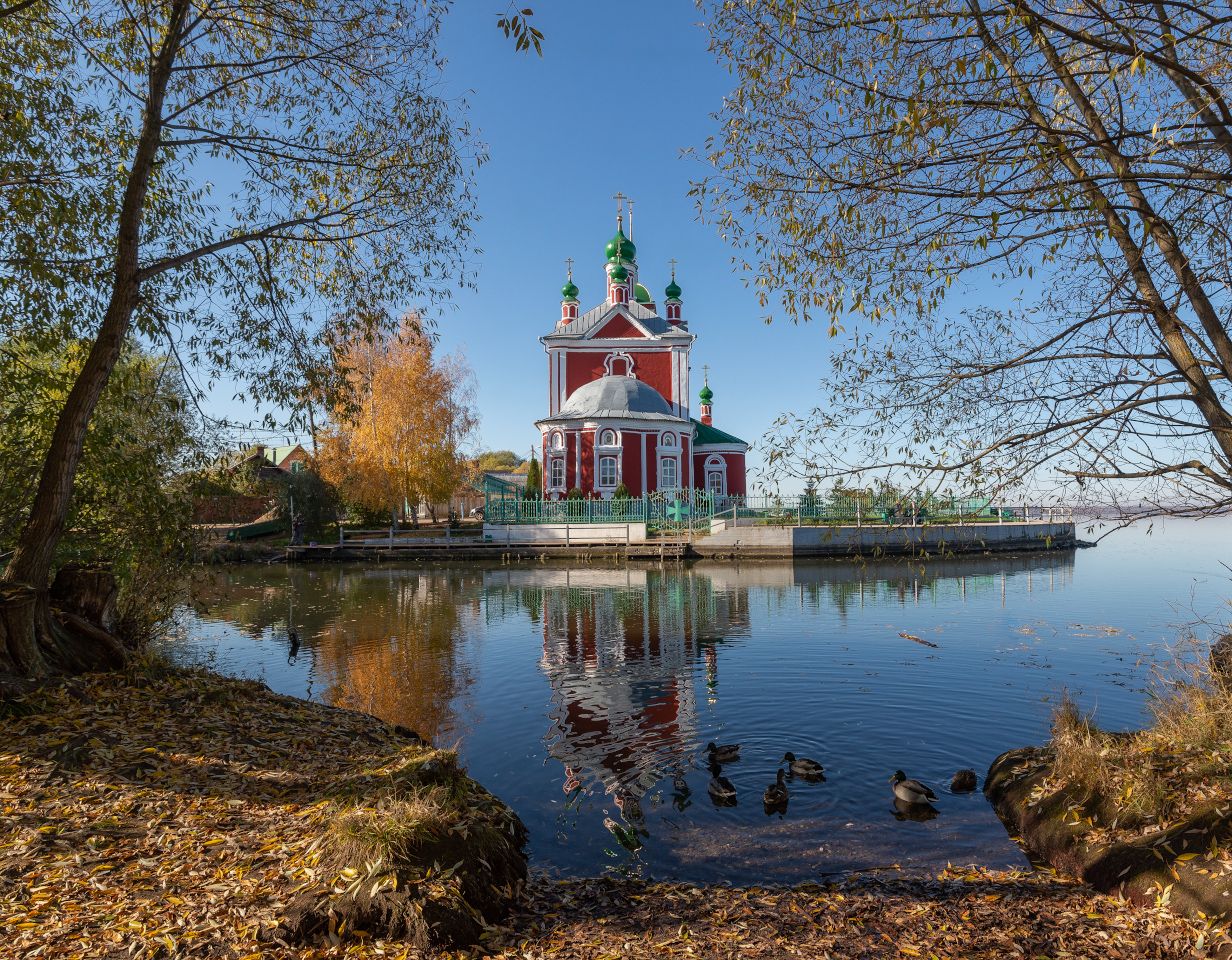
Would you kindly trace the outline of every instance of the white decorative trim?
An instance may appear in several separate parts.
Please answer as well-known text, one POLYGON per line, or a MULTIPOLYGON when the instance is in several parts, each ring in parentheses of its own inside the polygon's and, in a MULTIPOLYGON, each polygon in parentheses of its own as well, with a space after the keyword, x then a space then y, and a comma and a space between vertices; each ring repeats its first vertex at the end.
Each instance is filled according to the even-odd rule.
POLYGON ((728 487, 727 480, 727 463, 725 458, 715 455, 711 455, 706 458, 703 468, 703 478, 704 484, 703 488, 707 493, 711 493, 709 482, 710 472, 719 472, 721 476, 721 489, 717 495, 726 496, 728 487))
POLYGON ((562 453, 561 455, 549 454, 549 469, 546 487, 549 491, 561 491, 565 490, 565 482, 567 475, 567 465, 566 458, 562 453), (559 483, 555 482, 553 475, 554 471, 553 469, 556 463, 561 463, 561 475, 559 483))
POLYGON ((671 430, 661 432, 657 446, 661 448, 669 448, 677 452, 681 448, 680 439, 676 432, 671 430))
POLYGON ((624 375, 632 379, 637 379, 634 369, 634 360, 632 355, 626 351, 617 351, 607 354, 604 360, 605 376, 613 376, 612 367, 613 361, 620 359, 624 360, 626 364, 626 372, 624 375))
POLYGON ((659 453, 658 460, 658 472, 656 489, 663 490, 678 490, 681 486, 681 472, 680 453, 679 448, 670 448, 674 451, 669 454, 659 453), (676 475, 674 484, 669 486, 664 483, 663 476, 663 462, 671 459, 675 464, 675 471, 676 475))

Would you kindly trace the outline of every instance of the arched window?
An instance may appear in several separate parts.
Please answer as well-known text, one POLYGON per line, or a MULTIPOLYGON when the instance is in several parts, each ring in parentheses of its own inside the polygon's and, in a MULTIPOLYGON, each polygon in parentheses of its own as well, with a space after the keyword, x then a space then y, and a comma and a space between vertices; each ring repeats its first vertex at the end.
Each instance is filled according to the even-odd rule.
POLYGON ((678 485, 677 460, 673 457, 665 457, 660 460, 659 481, 660 489, 675 489, 678 485))
POLYGON ((560 489, 564 487, 565 481, 565 463, 564 458, 552 458, 551 465, 550 484, 553 489, 560 489))
POLYGON ((676 442, 674 434, 668 433, 662 434, 660 446, 670 448, 676 446, 676 442))
POLYGON ((616 487, 618 480, 617 457, 605 456, 600 458, 599 463, 599 487, 616 487))
POLYGON ((605 446, 609 446, 616 445, 617 441, 615 432, 609 429, 602 431, 600 441, 600 445, 605 446))

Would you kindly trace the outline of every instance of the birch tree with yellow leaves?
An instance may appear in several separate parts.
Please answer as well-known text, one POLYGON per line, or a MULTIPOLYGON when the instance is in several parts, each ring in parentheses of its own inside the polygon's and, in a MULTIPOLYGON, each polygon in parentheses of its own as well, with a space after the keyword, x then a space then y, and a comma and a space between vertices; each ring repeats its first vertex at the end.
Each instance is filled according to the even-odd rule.
POLYGON ((377 509, 387 507, 396 515, 406 506, 414 518, 419 503, 448 499, 462 479, 468 451, 478 428, 474 375, 461 350, 436 360, 433 344, 416 319, 406 316, 395 333, 385 338, 354 338, 341 350, 340 365, 350 371, 346 402, 340 402, 322 439, 318 464, 323 476, 341 489, 349 501, 377 509))

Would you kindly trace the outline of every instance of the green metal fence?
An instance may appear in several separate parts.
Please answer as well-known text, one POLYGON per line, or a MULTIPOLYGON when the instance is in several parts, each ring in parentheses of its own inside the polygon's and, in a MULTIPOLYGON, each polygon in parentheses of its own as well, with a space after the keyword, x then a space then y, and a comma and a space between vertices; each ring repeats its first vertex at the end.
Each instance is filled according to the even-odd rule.
POLYGON ((638 497, 603 499, 564 499, 556 500, 528 497, 522 487, 496 477, 485 477, 485 522, 498 524, 585 523, 645 523, 650 527, 686 527, 702 523, 708 526, 716 505, 712 496, 700 490, 662 491, 638 497))
POLYGON ((721 497, 699 490, 662 491, 633 498, 556 500, 528 496, 524 487, 490 475, 485 478, 485 522, 498 524, 583 523, 646 523, 650 529, 708 528, 712 519, 730 518, 738 522, 771 525, 897 524, 995 522, 1021 516, 1021 511, 1007 506, 993 506, 989 496, 945 497, 934 495, 902 497, 836 493, 775 496, 721 497))

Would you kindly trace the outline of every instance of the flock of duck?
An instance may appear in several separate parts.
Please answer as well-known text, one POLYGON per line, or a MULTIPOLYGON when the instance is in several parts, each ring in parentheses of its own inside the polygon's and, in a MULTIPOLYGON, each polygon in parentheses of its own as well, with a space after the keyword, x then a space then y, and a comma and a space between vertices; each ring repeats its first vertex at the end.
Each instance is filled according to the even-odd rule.
MULTIPOLYGON (((795 778, 812 783, 825 782, 824 767, 815 760, 798 757, 787 751, 779 762, 785 766, 778 768, 776 782, 768 786, 763 793, 763 806, 767 815, 785 814, 791 793, 785 781, 788 771, 795 778)), ((935 817, 938 812, 930 804, 938 799, 929 787, 917 780, 909 778, 899 769, 889 781, 893 784, 895 815, 900 820, 926 821, 935 817)), ((737 791, 730 779, 722 774, 723 765, 740 761, 740 744, 720 745, 710 742, 705 747, 709 768, 712 775, 707 790, 715 806, 736 806, 737 791)), ((604 818, 604 825, 627 850, 636 851, 642 846, 640 837, 648 835, 643 824, 640 806, 634 797, 627 794, 616 799, 625 823, 619 823, 610 817, 604 818)), ((978 781, 974 770, 961 770, 954 776, 951 786, 952 793, 969 793, 976 789, 978 781)), ((672 780, 682 811, 687 804, 688 786, 683 776, 678 773, 672 780)))
MULTIPOLYGON (((767 813, 785 813, 790 797, 790 792, 785 781, 788 769, 793 776, 808 782, 824 781, 824 767, 816 761, 808 758, 799 758, 787 751, 779 762, 787 767, 778 769, 776 782, 766 788, 763 795, 763 804, 767 813)), ((909 778, 898 769, 890 779, 896 800, 895 807, 903 819, 929 819, 937 813, 930 805, 938 799, 932 789, 918 780, 909 778)), ((718 745, 711 741, 705 748, 712 777, 707 789, 715 805, 726 806, 735 805, 737 795, 735 787, 729 778, 722 774, 722 766, 740 760, 740 744, 718 745)), ((957 793, 969 793, 977 787, 978 780, 974 770, 960 770, 952 780, 951 791, 957 793)))

